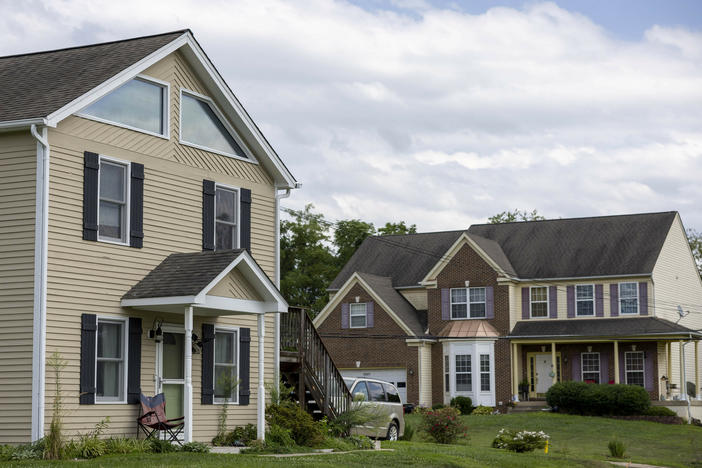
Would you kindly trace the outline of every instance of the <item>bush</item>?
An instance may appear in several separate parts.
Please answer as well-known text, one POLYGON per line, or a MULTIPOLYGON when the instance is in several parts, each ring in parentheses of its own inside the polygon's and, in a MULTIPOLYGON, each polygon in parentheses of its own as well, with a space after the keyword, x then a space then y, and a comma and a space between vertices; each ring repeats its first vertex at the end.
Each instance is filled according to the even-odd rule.
POLYGON ((291 434, 292 430, 273 424, 271 424, 266 435, 266 447, 273 450, 278 453, 288 452, 296 446, 295 442, 291 434))
POLYGON ((87 436, 83 436, 73 445, 68 443, 67 452, 71 454, 73 458, 83 458, 87 459, 96 458, 105 455, 107 452, 107 445, 105 440, 94 437, 87 436))
POLYGON ((437 410, 442 409, 446 407, 445 405, 440 403, 437 403, 431 406, 432 410, 437 410))
POLYGON ((505 429, 501 429, 498 433, 493 441, 492 446, 494 448, 506 449, 512 451, 520 453, 527 452, 531 452, 535 450, 544 448, 549 440, 549 436, 542 431, 537 432, 525 431, 517 431, 505 429))
POLYGON ((366 425, 373 426, 382 425, 381 421, 386 417, 372 406, 362 404, 361 402, 353 402, 348 410, 338 415, 332 420, 327 422, 329 431, 333 437, 349 437, 353 428, 366 425))
POLYGON ((184 444, 180 449, 185 452, 204 453, 209 453, 210 449, 206 444, 199 442, 191 442, 184 444))
POLYGON ((490 415, 494 414, 494 408, 481 405, 475 408, 474 408, 471 414, 474 415, 490 415))
POLYGON ((353 445, 355 449, 368 450, 374 448, 374 444, 372 440, 368 437, 360 435, 354 435, 343 439, 353 445))
POLYGON ((165 440, 153 438, 149 440, 151 452, 156 453, 169 453, 178 451, 178 447, 175 445, 165 440))
POLYGON ((608 447, 610 455, 615 458, 624 458, 625 454, 625 445, 620 441, 616 440, 612 440, 608 443, 608 447))
POLYGON ((453 398, 450 402, 450 406, 457 408, 461 414, 466 415, 470 414, 473 409, 472 402, 471 398, 463 396, 458 396, 453 398))
POLYGON ((673 417, 677 417, 677 413, 669 408, 661 406, 652 406, 640 414, 647 416, 652 416, 673 417))
POLYGON ((405 422, 405 426, 403 436, 399 439, 402 440, 407 441, 411 441, 413 438, 415 431, 415 427, 408 422, 405 422))
POLYGON ((276 425, 291 431, 291 435, 296 444, 302 446, 314 447, 323 442, 324 438, 322 431, 321 425, 315 422, 310 414, 300 408, 300 406, 292 402, 282 402, 281 404, 275 405, 269 405, 266 410, 266 419, 270 427, 276 425))
POLYGON ((231 431, 224 433, 217 434, 212 440, 212 444, 216 446, 233 446, 240 447, 248 445, 252 441, 257 439, 257 430, 255 424, 248 424, 244 426, 237 426, 231 431))
POLYGON ((589 384, 581 382, 562 382, 552 385, 546 395, 547 403, 560 411, 573 414, 590 415, 633 415, 642 414, 650 408, 650 398, 647 391, 642 387, 630 385, 589 384))
POLYGON ((455 408, 449 407, 440 409, 433 411, 429 411, 423 416, 422 427, 432 438, 435 442, 445 444, 450 444, 456 441, 460 437, 466 437, 467 428, 460 419, 460 412, 455 408))
POLYGON ((124 438, 110 438, 105 441, 106 447, 105 454, 120 454, 143 453, 149 452, 151 448, 149 441, 144 439, 124 438))

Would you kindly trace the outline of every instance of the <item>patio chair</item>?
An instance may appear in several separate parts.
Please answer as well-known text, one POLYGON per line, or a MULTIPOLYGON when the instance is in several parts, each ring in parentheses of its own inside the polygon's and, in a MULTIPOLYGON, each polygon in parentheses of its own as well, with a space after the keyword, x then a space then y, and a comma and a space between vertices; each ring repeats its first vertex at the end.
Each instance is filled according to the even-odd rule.
POLYGON ((165 406, 166 404, 165 397, 163 393, 158 394, 153 397, 148 397, 140 393, 141 415, 137 420, 137 437, 139 434, 139 430, 143 431, 147 439, 154 437, 158 438, 162 430, 166 440, 170 442, 175 442, 182 446, 179 437, 183 430, 184 426, 184 416, 179 418, 167 419, 165 406))

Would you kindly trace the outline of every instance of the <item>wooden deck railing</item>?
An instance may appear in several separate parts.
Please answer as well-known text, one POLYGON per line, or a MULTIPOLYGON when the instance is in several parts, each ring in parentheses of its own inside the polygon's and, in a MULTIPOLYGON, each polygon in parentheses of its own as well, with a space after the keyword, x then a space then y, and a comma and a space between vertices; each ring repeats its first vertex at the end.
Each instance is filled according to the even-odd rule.
POLYGON ((298 398, 304 408, 305 402, 305 388, 308 389, 324 414, 331 418, 346 411, 350 406, 352 398, 340 372, 336 367, 311 320, 303 309, 295 308, 290 308, 287 314, 281 314, 281 352, 297 354, 300 368, 298 386, 298 398))

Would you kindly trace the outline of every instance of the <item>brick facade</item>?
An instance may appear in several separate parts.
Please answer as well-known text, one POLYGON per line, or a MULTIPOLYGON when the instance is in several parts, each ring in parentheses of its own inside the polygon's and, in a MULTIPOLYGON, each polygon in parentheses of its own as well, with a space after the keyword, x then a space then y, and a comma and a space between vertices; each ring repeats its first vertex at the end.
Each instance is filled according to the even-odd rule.
POLYGON ((374 310, 374 326, 370 328, 341 329, 341 303, 355 303, 358 296, 360 302, 368 302, 373 300, 368 292, 358 284, 355 284, 335 308, 317 328, 322 339, 337 367, 342 369, 347 368, 356 368, 356 362, 360 361, 360 368, 405 368, 407 372, 407 399, 409 403, 418 403, 419 395, 418 368, 418 355, 417 348, 408 346, 405 340, 410 337, 379 304, 375 303, 374 310))

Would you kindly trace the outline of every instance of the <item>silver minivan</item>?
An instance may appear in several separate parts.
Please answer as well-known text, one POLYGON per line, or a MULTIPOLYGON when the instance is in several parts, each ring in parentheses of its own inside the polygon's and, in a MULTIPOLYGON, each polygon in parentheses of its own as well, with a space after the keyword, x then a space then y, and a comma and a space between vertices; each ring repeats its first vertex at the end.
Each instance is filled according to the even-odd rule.
POLYGON ((389 440, 398 440, 404 433, 403 405, 397 388, 391 383, 379 380, 366 378, 343 378, 356 402, 360 401, 362 405, 372 407, 377 414, 377 418, 367 425, 356 428, 354 432, 358 434, 376 438, 385 438, 389 440))

